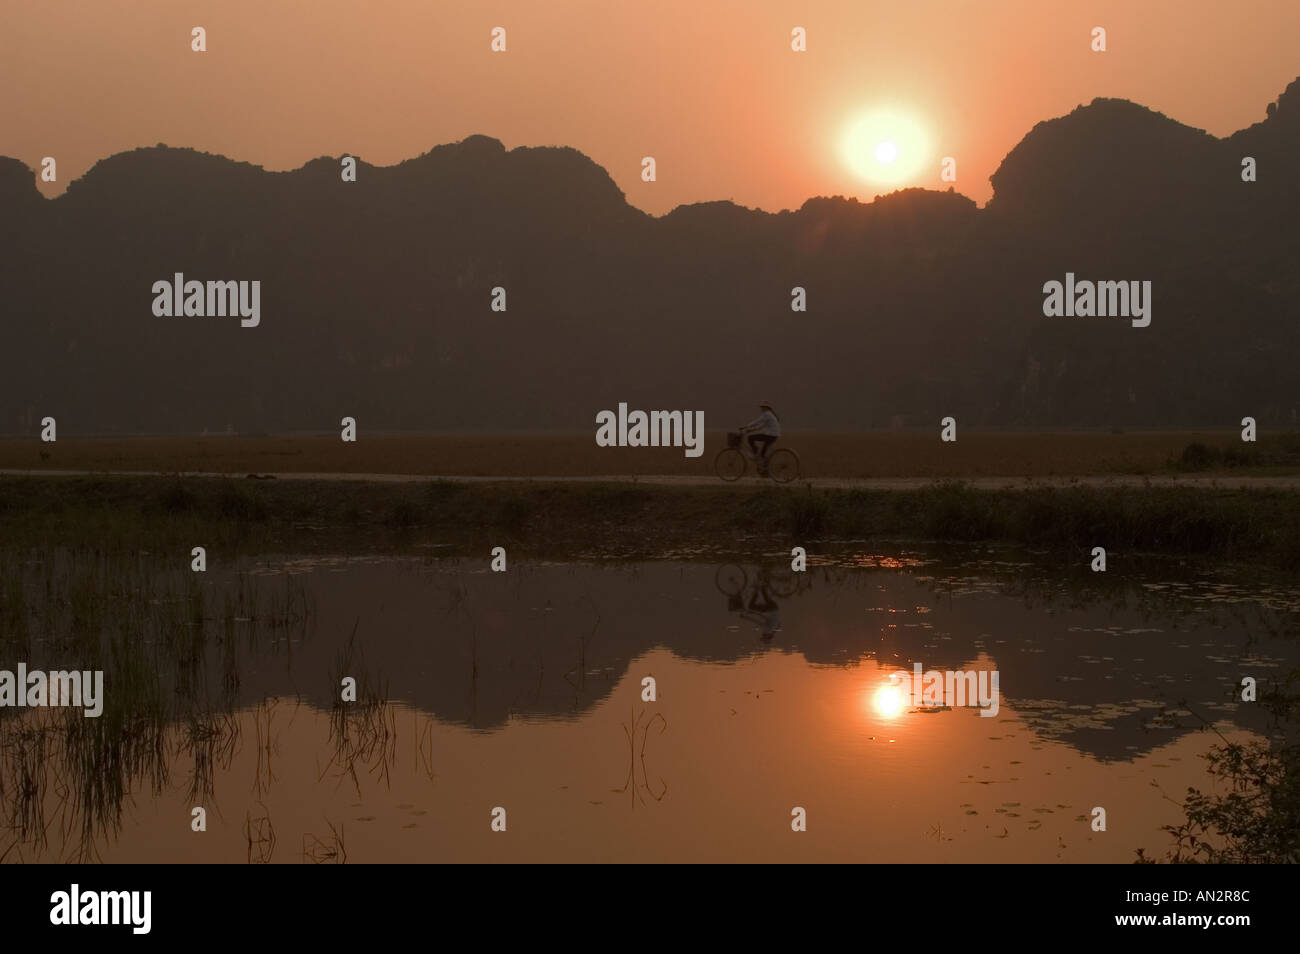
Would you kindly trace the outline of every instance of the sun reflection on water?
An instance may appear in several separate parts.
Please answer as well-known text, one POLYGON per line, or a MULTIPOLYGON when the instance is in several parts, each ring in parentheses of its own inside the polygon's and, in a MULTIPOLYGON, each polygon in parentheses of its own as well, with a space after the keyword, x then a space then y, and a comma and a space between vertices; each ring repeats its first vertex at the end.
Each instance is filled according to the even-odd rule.
POLYGON ((903 688, 898 685, 888 684, 881 686, 875 691, 872 702, 874 710, 877 715, 889 719, 895 718, 906 708, 906 696, 903 688))

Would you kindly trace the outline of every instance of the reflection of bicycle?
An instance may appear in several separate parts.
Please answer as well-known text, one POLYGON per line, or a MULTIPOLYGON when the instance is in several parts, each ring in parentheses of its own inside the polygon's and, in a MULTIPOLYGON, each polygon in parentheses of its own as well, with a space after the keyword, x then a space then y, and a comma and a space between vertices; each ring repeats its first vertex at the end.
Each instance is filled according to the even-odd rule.
POLYGON ((770 477, 778 483, 787 483, 797 478, 800 472, 800 462, 797 454, 788 447, 778 448, 766 456, 766 472, 762 467, 759 458, 750 448, 739 432, 728 432, 727 437, 728 446, 719 451, 714 461, 715 471, 720 478, 727 481, 735 481, 745 474, 750 461, 755 462, 760 475, 770 477))
POLYGON ((715 573, 715 584, 720 591, 729 597, 738 597, 751 586, 758 590, 766 586, 773 595, 783 598, 792 597, 800 587, 800 582, 793 570, 781 567, 773 569, 759 567, 752 583, 744 567, 733 564, 727 564, 718 567, 715 573))
POLYGON ((772 639, 781 628, 778 598, 789 597, 798 588, 793 572, 759 567, 752 579, 743 567, 733 564, 718 566, 715 572, 715 586, 727 596, 727 610, 756 625, 765 641, 772 639))

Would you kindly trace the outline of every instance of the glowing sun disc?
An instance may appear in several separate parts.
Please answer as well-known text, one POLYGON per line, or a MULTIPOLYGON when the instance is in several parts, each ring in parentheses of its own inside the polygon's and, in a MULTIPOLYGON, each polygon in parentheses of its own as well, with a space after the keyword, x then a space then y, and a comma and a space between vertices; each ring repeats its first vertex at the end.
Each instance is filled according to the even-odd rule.
POLYGON ((848 168, 859 178, 879 185, 903 185, 915 182, 933 160, 930 134, 925 125, 906 110, 882 107, 857 115, 844 127, 839 146, 840 157, 848 168))

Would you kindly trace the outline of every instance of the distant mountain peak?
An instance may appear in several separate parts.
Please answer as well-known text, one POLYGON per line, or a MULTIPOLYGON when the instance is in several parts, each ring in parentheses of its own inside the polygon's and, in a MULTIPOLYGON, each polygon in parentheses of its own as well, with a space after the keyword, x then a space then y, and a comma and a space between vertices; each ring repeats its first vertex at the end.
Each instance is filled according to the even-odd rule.
POLYGON ((1097 98, 1063 116, 1037 123, 1006 157, 990 179, 995 192, 987 207, 998 212, 1054 217, 1066 214, 1089 218, 1131 202, 1159 202, 1168 197, 1170 180, 1203 177, 1219 141, 1202 129, 1192 128, 1159 112, 1125 99, 1097 98))
POLYGON ((8 157, 0 156, 0 207, 7 212, 37 206, 42 201, 42 197, 36 185, 36 174, 20 160, 8 157))
POLYGON ((1285 89, 1274 103, 1267 104, 1266 113, 1268 118, 1290 125, 1300 124, 1300 77, 1296 77, 1285 89))

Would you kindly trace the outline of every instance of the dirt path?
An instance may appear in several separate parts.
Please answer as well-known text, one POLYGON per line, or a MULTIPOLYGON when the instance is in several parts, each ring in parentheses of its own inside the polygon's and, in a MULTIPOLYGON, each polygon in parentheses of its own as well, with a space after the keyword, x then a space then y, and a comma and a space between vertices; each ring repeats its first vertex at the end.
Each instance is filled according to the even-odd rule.
MULTIPOLYGON (((1300 490, 1300 476, 1259 477, 1223 475, 1215 476, 1179 476, 1104 475, 1100 476, 1023 478, 1009 477, 980 477, 963 480, 964 485, 981 490, 1008 490, 1053 487, 1183 487, 1207 489, 1267 489, 1300 490)), ((482 476, 349 473, 287 473, 258 474, 259 478, 293 481, 348 481, 394 483, 411 483, 438 480, 472 483, 522 482, 527 483, 617 483, 688 487, 695 486, 725 487, 729 485, 715 477, 675 476, 482 476)), ((824 489, 915 490, 941 483, 942 479, 925 477, 885 477, 881 478, 820 478, 802 479, 786 486, 824 489)), ((140 471, 109 471, 0 469, 0 476, 117 476, 150 477, 173 476, 162 472, 140 471)), ((730 485, 751 488, 764 484, 778 486, 750 475, 730 485)), ((181 477, 246 477, 227 473, 206 472, 184 472, 181 477)))

